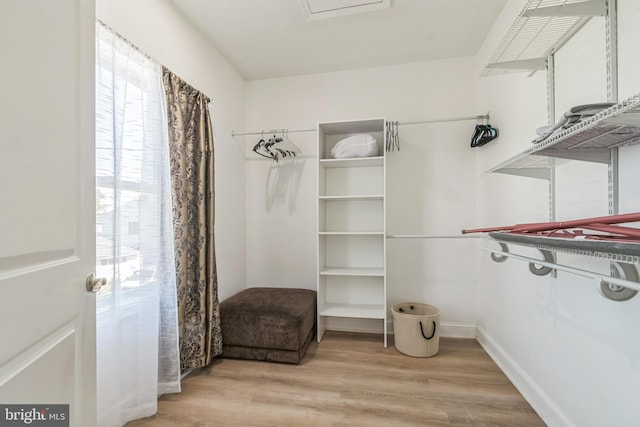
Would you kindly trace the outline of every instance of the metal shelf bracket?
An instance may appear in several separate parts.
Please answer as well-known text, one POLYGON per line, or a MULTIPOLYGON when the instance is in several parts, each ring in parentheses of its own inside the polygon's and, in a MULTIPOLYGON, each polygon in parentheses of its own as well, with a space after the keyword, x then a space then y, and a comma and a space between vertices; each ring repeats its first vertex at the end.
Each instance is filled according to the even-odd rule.
POLYGON ((626 301, 634 297, 640 290, 640 277, 637 267, 633 264, 618 262, 611 263, 615 268, 615 272, 610 276, 591 271, 559 264, 555 260, 555 256, 551 251, 545 250, 541 250, 544 260, 540 260, 526 256, 510 253, 507 245, 502 242, 498 242, 502 250, 483 248, 481 249, 485 251, 490 252, 492 260, 496 262, 504 262, 508 258, 512 258, 523 261, 528 262, 530 271, 535 274, 541 276, 546 275, 554 271, 562 271, 588 278, 595 280, 598 285, 600 294, 609 300, 619 302, 626 301))
MULTIPOLYGON (((502 242, 498 242, 501 249, 499 252, 495 251, 491 251, 490 256, 493 261, 499 263, 505 262, 511 255, 507 244, 502 242)), ((544 276, 556 271, 555 269, 550 267, 539 264, 532 259, 529 263, 529 269, 532 274, 539 276, 544 276)), ((556 259, 555 254, 549 250, 539 249, 543 257, 543 261, 546 263, 555 263, 556 259)))
MULTIPOLYGON (((490 255, 492 260, 495 262, 499 263, 507 261, 508 257, 507 255, 499 255, 499 254, 495 252, 491 252, 490 255)), ((502 254, 503 253, 509 253, 509 250, 507 244, 501 242, 497 243, 500 245, 502 254)))
MULTIPOLYGON (((529 269, 532 274, 539 276, 544 276, 549 274, 555 271, 555 269, 547 266, 539 265, 538 263, 531 261, 529 264, 529 269)), ((554 253, 550 251, 542 249, 539 249, 543 256, 543 260, 547 263, 555 263, 556 259, 554 253)))
POLYGON ((545 70, 547 66, 547 62, 546 58, 533 58, 531 59, 515 60, 511 61, 499 62, 491 63, 487 64, 486 68, 504 69, 523 70, 536 71, 541 70, 545 70))
MULTIPOLYGON (((611 283, 604 279, 600 283, 600 292, 602 296, 613 301, 626 301, 634 297, 639 291, 611 283)), ((612 262, 611 264, 613 276, 635 282, 640 282, 640 279, 637 268, 632 264, 617 262, 612 262)))

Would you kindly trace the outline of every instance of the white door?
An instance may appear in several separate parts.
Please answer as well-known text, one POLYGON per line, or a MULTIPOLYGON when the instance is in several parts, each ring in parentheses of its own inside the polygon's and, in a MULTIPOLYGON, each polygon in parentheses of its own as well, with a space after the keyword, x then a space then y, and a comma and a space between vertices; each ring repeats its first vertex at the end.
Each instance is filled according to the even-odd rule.
MULTIPOLYGON (((95 267, 94 136, 94 77, 95 9, 94 0, 4 0, 0 6, 0 187, 0 404, 70 404, 70 426, 90 427, 95 425, 95 295, 86 291, 85 280, 95 267)), ((9 415, 0 409, 0 426, 9 415)))

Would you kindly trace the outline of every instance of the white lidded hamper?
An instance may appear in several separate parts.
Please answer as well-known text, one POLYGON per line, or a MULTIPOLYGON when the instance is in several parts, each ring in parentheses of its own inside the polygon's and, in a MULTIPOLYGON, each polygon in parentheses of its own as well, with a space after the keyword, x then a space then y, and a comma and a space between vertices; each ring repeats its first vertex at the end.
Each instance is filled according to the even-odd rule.
POLYGON ((393 318, 394 338, 395 346, 398 351, 407 355, 415 357, 430 357, 436 355, 439 349, 440 310, 437 307, 426 304, 416 303, 401 303, 393 306, 391 310, 393 318))

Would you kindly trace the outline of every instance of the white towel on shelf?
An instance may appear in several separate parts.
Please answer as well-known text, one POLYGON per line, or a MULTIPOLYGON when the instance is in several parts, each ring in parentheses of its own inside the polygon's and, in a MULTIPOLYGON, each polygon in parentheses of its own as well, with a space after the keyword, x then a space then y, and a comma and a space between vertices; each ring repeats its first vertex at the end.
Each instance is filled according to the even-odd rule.
POLYGON ((331 156, 336 159, 345 158, 366 157, 370 157, 379 155, 379 149, 375 138, 368 134, 356 134, 340 140, 331 150, 331 156))

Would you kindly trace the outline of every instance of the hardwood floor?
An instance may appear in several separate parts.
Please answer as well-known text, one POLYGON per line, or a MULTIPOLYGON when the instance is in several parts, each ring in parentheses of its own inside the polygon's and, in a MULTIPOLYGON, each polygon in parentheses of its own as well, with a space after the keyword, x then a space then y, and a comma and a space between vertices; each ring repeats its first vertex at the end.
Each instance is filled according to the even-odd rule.
POLYGON ((226 359, 217 360, 211 366, 192 375, 183 381, 182 393, 164 396, 160 399, 158 413, 152 417, 132 422, 126 426, 190 427, 221 426, 449 426, 456 425, 479 426, 545 426, 542 421, 475 340, 440 338, 440 352, 433 358, 413 358, 399 353, 391 342, 387 350, 382 347, 382 338, 378 335, 327 332, 320 345, 313 343, 302 363, 297 365, 226 359))

